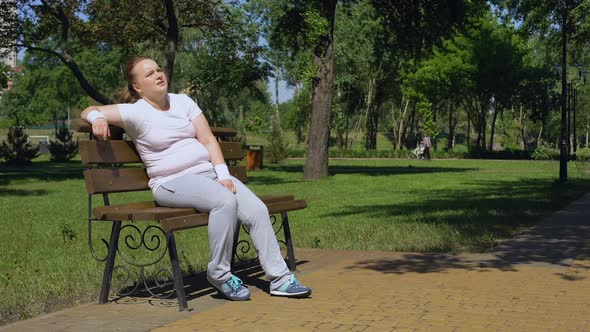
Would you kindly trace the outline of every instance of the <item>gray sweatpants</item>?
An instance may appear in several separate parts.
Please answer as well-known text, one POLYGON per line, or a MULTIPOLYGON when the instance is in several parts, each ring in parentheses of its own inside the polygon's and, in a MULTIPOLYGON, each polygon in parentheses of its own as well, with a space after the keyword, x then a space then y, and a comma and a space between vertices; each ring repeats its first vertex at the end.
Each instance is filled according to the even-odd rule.
POLYGON ((209 279, 220 284, 228 280, 231 276, 231 260, 234 236, 239 230, 240 221, 249 231, 261 265, 267 277, 271 281, 270 290, 276 289, 289 279, 291 274, 281 254, 277 239, 273 230, 268 211, 264 203, 238 179, 231 177, 236 189, 235 194, 217 182, 216 172, 212 170, 204 173, 184 175, 166 182, 157 189, 154 194, 156 202, 160 205, 174 207, 191 207, 203 212, 209 212, 208 232, 211 255, 211 260, 208 265, 207 274, 209 279))

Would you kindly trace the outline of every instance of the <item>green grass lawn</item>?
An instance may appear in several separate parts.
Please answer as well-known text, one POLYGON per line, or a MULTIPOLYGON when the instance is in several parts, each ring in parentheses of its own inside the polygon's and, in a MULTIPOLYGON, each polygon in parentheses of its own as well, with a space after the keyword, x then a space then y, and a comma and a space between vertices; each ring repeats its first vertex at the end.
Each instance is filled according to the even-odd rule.
MULTIPOLYGON (((590 163, 571 163, 569 170, 570 182, 565 185, 556 184, 559 163, 532 161, 443 160, 424 161, 394 160, 330 160, 331 177, 315 182, 302 181, 303 160, 290 160, 281 165, 265 165, 265 170, 249 173, 250 187, 257 193, 273 194, 290 193, 307 200, 309 208, 290 214, 290 220, 295 246, 340 249, 440 252, 478 252, 491 247, 536 222, 542 216, 564 206, 590 189, 590 163)), ((87 198, 79 162, 52 164, 45 157, 35 162, 32 168, 0 168, 0 302, 0 322, 20 318, 27 318, 78 300, 94 299, 100 286, 103 264, 92 259, 87 242, 87 198)), ((180 232, 178 242, 183 271, 204 271, 209 253, 205 228, 180 232)), ((98 255, 104 255, 105 248, 99 239, 109 235, 110 225, 98 222, 92 234, 98 255)), ((151 193, 136 193, 128 195, 113 195, 111 204, 151 199, 151 193)), ((165 258, 161 266, 165 267, 169 264, 165 258)))

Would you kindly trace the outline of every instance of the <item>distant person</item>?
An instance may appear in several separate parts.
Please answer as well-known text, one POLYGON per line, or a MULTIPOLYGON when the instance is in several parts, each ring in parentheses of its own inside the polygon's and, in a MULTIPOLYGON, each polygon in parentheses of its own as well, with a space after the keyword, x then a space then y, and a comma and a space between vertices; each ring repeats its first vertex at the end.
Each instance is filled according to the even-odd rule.
POLYGON ((431 140, 429 136, 424 136, 422 143, 424 144, 424 157, 428 159, 429 161, 431 158, 430 149, 432 145, 431 144, 431 140))
POLYGON ((230 270, 234 236, 239 230, 238 219, 248 229, 259 257, 260 263, 270 283, 270 294, 291 297, 308 297, 312 289, 301 285, 289 270, 283 258, 272 226, 267 208, 262 201, 239 180, 230 175, 219 146, 201 109, 191 98, 185 95, 169 93, 167 78, 158 64, 154 60, 144 57, 134 57, 128 63, 125 71, 128 84, 128 91, 120 104, 87 107, 80 116, 91 123, 94 136, 101 140, 109 140, 109 124, 122 127, 132 139, 147 169, 150 187, 158 204, 162 206, 179 207, 190 207, 209 213, 208 233, 211 257, 207 270, 207 280, 228 299, 238 301, 249 300, 250 292, 230 270))

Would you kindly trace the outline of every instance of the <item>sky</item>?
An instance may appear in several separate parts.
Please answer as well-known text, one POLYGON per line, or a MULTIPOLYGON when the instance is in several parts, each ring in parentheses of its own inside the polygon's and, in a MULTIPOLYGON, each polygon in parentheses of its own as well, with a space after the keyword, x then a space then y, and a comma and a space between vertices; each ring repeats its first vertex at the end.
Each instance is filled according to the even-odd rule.
MULTIPOLYGON (((287 86, 286 82, 281 80, 279 82, 279 103, 282 103, 288 101, 293 97, 294 93, 294 89, 287 86)), ((275 101, 275 82, 273 77, 269 77, 268 90, 269 93, 271 97, 271 101, 274 105, 275 101)))

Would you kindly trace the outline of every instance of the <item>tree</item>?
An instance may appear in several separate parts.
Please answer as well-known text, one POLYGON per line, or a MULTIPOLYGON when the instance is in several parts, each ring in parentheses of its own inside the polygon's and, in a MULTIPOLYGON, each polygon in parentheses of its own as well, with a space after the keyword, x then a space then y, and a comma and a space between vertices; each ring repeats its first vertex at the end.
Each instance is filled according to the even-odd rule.
POLYGON ((39 155, 39 146, 34 147, 28 140, 28 136, 23 127, 14 126, 10 128, 7 137, 7 141, 2 140, 0 147, 0 157, 4 158, 6 164, 13 165, 30 165, 32 164, 31 160, 35 158, 39 155))
POLYGON ((113 103, 112 99, 88 80, 89 75, 80 67, 78 55, 81 50, 97 50, 118 47, 127 51, 126 55, 132 54, 146 44, 164 49, 164 69, 171 82, 174 71, 174 63, 181 31, 190 28, 212 31, 221 30, 224 25, 227 5, 219 0, 158 0, 143 1, 140 7, 135 2, 98 0, 90 2, 79 0, 69 1, 27 0, 25 1, 2 1, 0 15, 0 48, 12 49, 16 47, 22 49, 50 54, 63 63, 74 75, 84 92, 93 99, 103 104, 113 103))
MULTIPOLYGON (((21 64, 22 71, 14 77, 13 87, 4 94, 2 102, 5 116, 14 120, 17 125, 27 126, 44 124, 52 121, 57 131, 59 120, 66 120, 68 111, 72 108, 83 108, 92 103, 79 85, 71 71, 56 58, 45 53, 31 53, 27 52, 21 64)), ((110 98, 117 94, 122 82, 120 75, 120 63, 123 56, 119 50, 91 52, 89 49, 79 52, 79 67, 92 74, 89 81, 94 85, 101 86, 110 98)))
POLYGON ((540 2, 532 0, 496 0, 495 2, 505 9, 509 17, 521 21, 524 30, 532 34, 552 34, 561 36, 561 118, 560 141, 560 159, 559 182, 567 182, 568 141, 567 125, 567 97, 568 93, 567 74, 567 55, 568 35, 575 38, 585 38, 590 32, 590 21, 586 14, 590 6, 587 0, 553 0, 540 2))
POLYGON ((49 150, 51 154, 51 161, 67 161, 74 157, 78 151, 78 142, 73 140, 73 134, 63 122, 55 132, 56 141, 50 141, 49 150))

